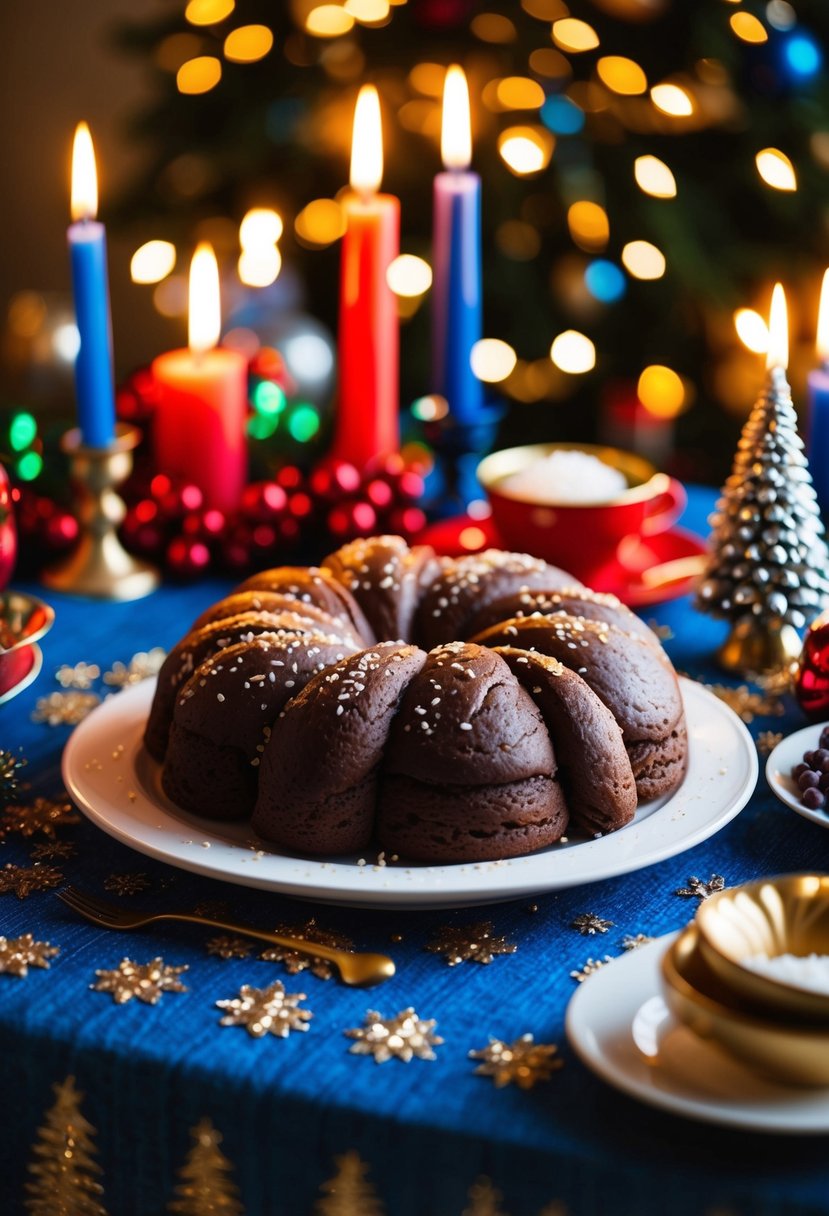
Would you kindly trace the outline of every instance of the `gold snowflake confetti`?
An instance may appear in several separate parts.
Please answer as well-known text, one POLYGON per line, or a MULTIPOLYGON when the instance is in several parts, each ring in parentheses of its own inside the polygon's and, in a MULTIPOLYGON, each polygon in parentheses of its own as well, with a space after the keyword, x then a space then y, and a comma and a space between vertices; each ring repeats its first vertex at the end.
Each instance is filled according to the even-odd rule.
POLYGON ((38 833, 54 839, 57 827, 80 823, 80 815, 66 796, 57 799, 37 798, 30 805, 9 805, 0 816, 0 837, 12 833, 18 833, 28 838, 38 833))
POLYGON ((160 647, 156 647, 148 652, 139 652, 132 656, 128 664, 118 661, 114 662, 111 670, 105 673, 103 679, 105 684, 119 688, 125 687, 153 677, 158 674, 166 656, 164 649, 160 647))
POLYGON ((437 1058, 432 1047, 442 1044, 444 1040, 433 1032, 437 1021, 419 1019, 413 1007, 408 1007, 390 1019, 384 1019, 381 1014, 373 1010, 367 1010, 363 1026, 346 1030, 345 1035, 356 1040, 349 1049, 354 1054, 373 1055, 376 1063, 381 1064, 393 1058, 397 1058, 408 1064, 414 1057, 429 1060, 437 1058))
POLYGON ((755 676, 754 681, 763 691, 772 696, 782 696, 794 694, 795 690, 799 666, 799 662, 795 659, 789 662, 778 670, 755 676))
POLYGON ((128 958, 123 958, 116 969, 96 969, 97 981, 89 986, 92 990, 111 993, 116 1004, 124 1004, 135 998, 144 1003, 155 1005, 165 991, 186 992, 187 988, 178 977, 188 969, 188 965, 174 966, 165 964, 160 956, 147 963, 141 965, 128 958))
POLYGON ((221 935, 208 940, 206 944, 207 953, 226 960, 237 958, 246 958, 250 956, 252 948, 250 941, 237 936, 221 935))
MULTIPOLYGON (((263 950, 259 956, 263 961, 282 962, 288 973, 293 975, 307 969, 318 978, 325 980, 331 979, 335 973, 333 965, 330 961, 315 956, 302 954, 288 947, 274 945, 263 950)), ((317 925, 315 918, 309 918, 304 925, 296 926, 282 925, 273 930, 278 934, 349 951, 353 950, 354 944, 348 937, 335 931, 326 930, 317 925)))
POLYGON ((576 982, 581 983, 594 973, 613 961, 613 957, 605 955, 604 959, 594 959, 590 956, 581 969, 570 971, 570 978, 574 979, 576 982))
POLYGON ((75 844, 67 841, 47 840, 33 847, 31 854, 32 860, 46 861, 62 860, 74 856, 77 851, 75 844))
POLYGON ((704 684, 705 687, 737 713, 741 720, 747 724, 751 723, 755 717, 783 716, 785 707, 778 691, 753 691, 745 684, 736 687, 719 684, 704 684))
POLYGON ((36 892, 49 890, 60 885, 64 879, 62 872, 57 868, 39 863, 29 867, 8 863, 0 871, 0 894, 15 893, 21 900, 36 892))
POLYGON ((496 955, 516 953, 517 945, 507 941, 505 937, 493 935, 493 922, 482 922, 465 926, 445 926, 437 930, 432 941, 427 944, 425 948, 429 952, 442 955, 448 966, 455 966, 464 962, 474 962, 486 965, 490 964, 496 955))
POLYGON ((641 933, 634 935, 625 935, 622 942, 622 946, 625 951, 632 951, 650 943, 656 939, 651 936, 641 933))
POLYGON ((687 886, 676 889, 675 895, 685 898, 697 898, 704 901, 711 895, 725 888, 725 880, 722 875, 712 874, 707 883, 695 876, 689 877, 687 886))
POLYGON ((783 738, 783 732, 768 731, 764 731, 759 733, 756 741, 759 753, 763 755, 769 755, 779 744, 783 738))
POLYGON ((485 1048, 468 1052, 469 1058, 482 1061, 474 1070, 476 1074, 492 1077, 496 1088, 501 1088, 510 1083, 515 1083, 522 1089, 531 1089, 536 1083, 550 1079, 554 1072, 563 1066, 556 1044, 535 1044, 533 1034, 525 1033, 510 1044, 492 1037, 485 1048))
POLYGON ((27 764, 26 759, 19 754, 5 749, 0 749, 0 807, 19 796, 24 787, 20 775, 21 771, 27 764))
POLYGON ((660 623, 654 619, 647 620, 647 625, 656 636, 662 641, 668 641, 675 638, 675 634, 670 625, 660 623))
POLYGON ((138 872, 136 873, 128 873, 110 874, 104 881, 104 889, 120 896, 130 896, 141 892, 149 888, 151 883, 146 873, 138 872))
POLYGON ((96 664, 91 664, 84 662, 79 662, 73 665, 65 664, 58 668, 55 677, 57 681, 65 689, 88 690, 101 674, 100 667, 96 664))
POLYGON ((59 948, 43 941, 36 941, 30 932, 15 938, 0 937, 0 972, 20 977, 27 977, 29 965, 49 970, 48 959, 59 954, 59 948))
POLYGON ((94 693, 74 691, 54 692, 38 699, 31 720, 38 723, 46 723, 51 726, 66 725, 78 725, 100 702, 100 697, 94 693))
POLYGON ((261 1038, 269 1033, 285 1039, 292 1031, 308 1031, 308 1022, 313 1016, 311 1010, 298 1008, 299 1003, 307 998, 304 993, 287 993, 281 981, 277 981, 262 990, 247 984, 242 986, 238 998, 216 1001, 217 1007, 228 1011, 220 1020, 221 1026, 242 1026, 252 1037, 261 1038))
POLYGON ((575 917, 570 926, 584 936, 591 936, 597 934, 606 934, 610 928, 614 926, 614 921, 604 919, 593 913, 584 913, 575 917))

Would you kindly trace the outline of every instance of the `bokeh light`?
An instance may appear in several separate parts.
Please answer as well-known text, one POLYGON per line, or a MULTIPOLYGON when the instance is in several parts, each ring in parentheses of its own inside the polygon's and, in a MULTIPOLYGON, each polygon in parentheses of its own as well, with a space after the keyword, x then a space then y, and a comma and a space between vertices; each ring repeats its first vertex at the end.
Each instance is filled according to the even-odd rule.
POLYGON ((673 369, 663 365, 650 365, 643 370, 638 380, 637 391, 640 402, 649 413, 656 417, 671 418, 680 413, 686 401, 686 392, 683 380, 673 369))
POLYGON ((623 248, 621 256, 623 264, 633 277, 643 280, 655 280, 660 278, 664 275, 666 267, 666 259, 661 250, 650 242, 643 240, 636 240, 626 244, 623 248))
POLYGON ((507 343, 501 339, 485 338, 475 342, 470 354, 470 363, 474 374, 479 380, 489 383, 498 383, 508 378, 517 363, 516 351, 507 343))
POLYGON ((201 26, 215 24, 225 20, 235 9, 235 0, 190 0, 185 9, 185 19, 192 24, 201 26))
POLYGON ((345 230, 345 220, 341 206, 335 199, 321 198, 310 201, 296 217, 294 223, 295 232, 300 242, 308 246, 321 248, 331 244, 340 238, 345 230))
POLYGON ((557 135, 571 135, 579 133, 583 129, 585 122, 585 116, 583 111, 567 97, 558 95, 548 97, 541 109, 540 117, 546 126, 557 135))
POLYGON ((173 271, 176 261, 176 248, 172 243, 164 240, 150 240, 139 247, 132 256, 130 264, 130 273, 133 283, 150 284, 159 282, 173 271))
POLYGON ((526 127, 509 127, 501 133, 498 140, 498 149, 502 158, 511 171, 518 176, 528 176, 540 172, 549 164, 554 146, 554 138, 544 128, 526 127))
POLYGON ((408 254, 401 254, 389 264, 386 274, 386 282, 395 295, 408 298, 422 296, 432 285, 432 271, 429 263, 420 257, 408 254))
POLYGON ((647 88, 647 78, 645 72, 634 60, 621 56, 604 56, 598 60, 596 67, 599 78, 612 91, 621 95, 639 95, 645 92, 647 88))
POLYGON ((819 72, 823 63, 823 55, 819 45, 809 33, 800 32, 787 39, 784 50, 784 58, 790 70, 796 75, 805 78, 810 78, 819 72))
POLYGON ((335 4, 322 4, 311 10, 306 17, 305 24, 306 31, 311 35, 322 38, 331 38, 340 36, 350 31, 354 24, 354 18, 342 6, 335 4))
POLYGON ((768 325, 764 317, 755 310, 747 308, 737 310, 734 314, 734 323, 737 334, 743 345, 750 351, 757 354, 766 354, 768 349, 769 337, 768 325))
POLYGON ((552 36, 555 43, 560 49, 573 53, 587 52, 599 47, 599 38, 594 28, 588 23, 577 18, 565 17, 554 22, 552 28, 552 36))
POLYGON ((282 266, 282 258, 279 249, 274 245, 243 249, 238 260, 237 268, 239 277, 242 283, 249 287, 262 288, 269 286, 275 281, 279 274, 282 266))
POLYGON ((287 426, 290 434, 298 443, 305 443, 313 439, 320 429, 320 418, 316 409, 308 403, 300 403, 294 407, 288 419, 287 426))
POLYGON ((269 208, 253 208, 248 211, 242 220, 239 229, 239 240, 242 248, 272 245, 278 242, 283 232, 283 221, 277 212, 269 208))
POLYGON ((653 197, 666 199, 675 197, 677 192, 676 182, 673 173, 665 163, 653 155, 644 155, 636 158, 634 165, 634 175, 639 188, 645 193, 653 197))
POLYGON ((602 249, 607 243, 610 232, 608 216, 604 208, 592 201, 582 200, 574 203, 569 207, 567 214, 568 227, 573 241, 582 248, 589 251, 602 249))
POLYGON ((447 416, 449 412, 449 404, 445 398, 437 394, 432 394, 416 399, 411 406, 411 413, 417 420, 425 422, 431 422, 439 420, 447 416))
POLYGON ((231 31, 227 36, 224 43, 224 55, 228 60, 239 63, 250 63, 258 61, 267 55, 273 47, 274 39, 272 31, 266 26, 259 24, 250 24, 231 31))
POLYGON ((11 448, 14 452, 21 452, 30 446, 37 436, 37 423, 32 414, 23 411, 14 415, 9 426, 8 441, 11 448))
POLYGON ((366 25, 382 25, 389 19, 390 11, 389 0, 346 0, 344 7, 347 13, 356 21, 366 25))
POLYGON ((762 23, 756 16, 746 11, 740 11, 733 14, 729 20, 730 27, 736 36, 744 42, 752 44, 760 44, 768 41, 768 33, 762 23))
POLYGON ((498 80, 496 84, 495 93, 499 107, 505 110, 538 109, 545 103, 545 92, 539 83, 527 77, 515 76, 509 76, 498 80))
POLYGON ((626 288, 626 282, 624 274, 616 264, 606 259, 596 259, 588 265, 584 273, 584 277, 587 288, 596 299, 603 303, 614 303, 624 295, 626 288))
POLYGON ((673 117, 690 117, 694 112, 694 102, 687 90, 678 85, 671 83, 663 83, 651 87, 650 94, 653 103, 660 112, 673 117))
POLYGON ((774 148, 766 148, 757 153, 755 159, 757 169, 760 176, 765 183, 776 190, 790 192, 797 191, 797 181, 795 171, 791 161, 787 155, 778 149, 774 148))
POLYGON ((477 14, 470 23, 470 31, 475 37, 484 42, 494 44, 507 44, 516 40, 517 32, 514 23, 507 17, 498 13, 489 12, 477 14))
POLYGON ((557 335, 553 341, 550 350, 550 357, 554 365, 567 374, 584 374, 595 368, 596 356, 595 347, 591 339, 584 334, 574 330, 567 330, 557 335))
POLYGON ((215 87, 221 79, 222 69, 221 61, 212 56, 199 56, 185 62, 178 70, 176 76, 176 82, 179 92, 188 95, 196 95, 206 93, 215 87))

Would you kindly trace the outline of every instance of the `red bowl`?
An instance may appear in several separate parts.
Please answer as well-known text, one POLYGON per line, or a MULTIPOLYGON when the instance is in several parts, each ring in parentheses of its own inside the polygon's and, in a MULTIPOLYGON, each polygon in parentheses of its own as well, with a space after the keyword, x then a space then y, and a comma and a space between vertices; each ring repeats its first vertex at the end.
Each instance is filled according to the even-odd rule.
POLYGON ((34 596, 8 589, 0 594, 0 703, 9 700, 32 682, 39 672, 42 664, 42 654, 36 643, 48 632, 54 622, 54 611, 49 605, 34 596))

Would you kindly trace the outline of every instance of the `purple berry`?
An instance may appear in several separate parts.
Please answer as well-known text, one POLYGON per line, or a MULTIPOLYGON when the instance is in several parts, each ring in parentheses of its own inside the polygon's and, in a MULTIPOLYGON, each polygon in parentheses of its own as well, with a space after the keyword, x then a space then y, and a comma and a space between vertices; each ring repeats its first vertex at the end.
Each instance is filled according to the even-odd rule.
POLYGON ((822 773, 819 779, 818 787, 821 791, 826 792, 829 790, 829 773, 822 773))
POLYGON ((815 752, 811 750, 809 750, 803 753, 803 761, 811 768, 813 764, 815 752))
POLYGON ((813 788, 809 788, 803 793, 801 801, 803 805, 809 809, 815 810, 823 808, 826 800, 824 794, 817 789, 813 788))
POLYGON ((819 743, 819 748, 829 748, 829 726, 825 726, 821 732, 819 743))
POLYGON ((805 763, 799 763, 792 770, 792 777, 796 782, 803 773, 810 771, 809 765, 805 763))
POLYGON ((819 775, 808 769, 798 778, 797 783, 801 791, 805 791, 809 789, 818 787, 819 781, 819 775))
POLYGON ((814 751, 812 765, 815 769, 819 769, 824 762, 824 761, 829 760, 829 750, 823 748, 819 748, 814 751))

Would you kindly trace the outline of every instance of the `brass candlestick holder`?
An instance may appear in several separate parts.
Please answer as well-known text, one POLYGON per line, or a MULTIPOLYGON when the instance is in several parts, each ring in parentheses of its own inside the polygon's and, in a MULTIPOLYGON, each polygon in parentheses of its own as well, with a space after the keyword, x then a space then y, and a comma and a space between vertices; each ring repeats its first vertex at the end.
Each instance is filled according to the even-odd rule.
POLYGON ((760 622, 753 618, 745 618, 735 623, 726 640, 717 652, 719 663, 727 671, 738 676, 749 677, 769 675, 789 670, 800 656, 802 645, 801 639, 792 625, 780 621, 760 622))
POLYGON ((70 459, 72 481, 78 496, 78 516, 81 533, 79 543, 69 558, 43 575, 43 583, 53 589, 81 596, 126 601, 144 597, 158 586, 161 576, 154 567, 133 557, 122 547, 116 531, 125 514, 125 506, 115 489, 129 476, 133 462, 132 452, 141 438, 137 429, 118 423, 114 441, 106 448, 84 447, 79 429, 72 429, 64 435, 61 446, 70 459))

